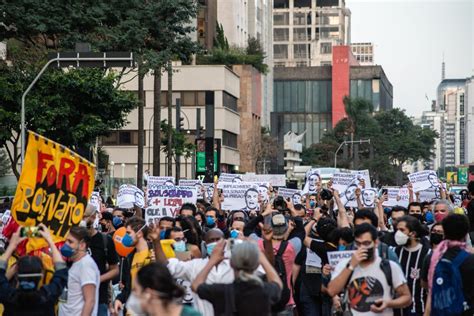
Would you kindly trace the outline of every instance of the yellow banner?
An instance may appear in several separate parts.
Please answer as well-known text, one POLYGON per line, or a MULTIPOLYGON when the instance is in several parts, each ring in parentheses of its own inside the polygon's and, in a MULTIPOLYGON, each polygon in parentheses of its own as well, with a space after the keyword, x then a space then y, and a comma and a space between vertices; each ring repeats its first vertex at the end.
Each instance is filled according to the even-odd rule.
POLYGON ((447 172, 446 175, 446 182, 452 184, 457 184, 458 181, 457 180, 458 175, 457 172, 447 172))
MULTIPOLYGON (((29 132, 27 149, 24 163, 12 207, 12 215, 18 224, 22 226, 38 226, 41 222, 50 229, 55 242, 64 241, 71 227, 79 224, 83 216, 89 198, 94 188, 94 182, 95 166, 69 149, 37 134, 29 132)), ((41 238, 30 238, 27 245, 27 252, 48 246, 46 242, 41 238)))

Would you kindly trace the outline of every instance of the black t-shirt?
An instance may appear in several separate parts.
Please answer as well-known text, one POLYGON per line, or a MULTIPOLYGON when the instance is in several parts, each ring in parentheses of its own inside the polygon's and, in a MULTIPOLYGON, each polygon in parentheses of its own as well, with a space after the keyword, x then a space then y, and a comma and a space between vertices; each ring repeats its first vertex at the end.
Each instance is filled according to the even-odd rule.
MULTIPOLYGON (((258 284, 251 282, 243 282, 238 280, 233 282, 234 292, 234 299, 236 311, 235 315, 239 315, 243 316, 254 315, 262 316, 271 315, 271 306, 280 300, 281 290, 275 282, 264 282, 263 287, 258 284)), ((226 287, 231 286, 230 284, 202 284, 197 288, 197 293, 201 299, 204 299, 210 302, 213 306, 215 316, 225 315, 226 310, 226 305, 231 303, 226 301, 226 287)))
POLYGON ((321 270, 322 267, 317 267, 318 269, 306 265, 307 255, 307 251, 311 251, 305 247, 303 247, 299 254, 295 257, 295 264, 299 265, 301 266, 300 273, 300 279, 302 284, 306 289, 309 294, 315 296, 319 296, 321 292, 322 279, 321 270))
MULTIPOLYGON (((97 265, 101 275, 107 272, 107 268, 106 265, 114 265, 118 264, 118 256, 114 246, 112 238, 108 235, 104 235, 102 233, 96 233, 91 239, 90 245, 91 255, 93 259, 97 265), (106 257, 104 236, 108 237, 107 238, 107 259, 106 257)), ((108 282, 104 282, 100 284, 99 293, 99 304, 103 304, 108 303, 108 282)))
MULTIPOLYGON (((465 299, 471 308, 471 312, 474 307, 474 254, 470 254, 468 258, 461 264, 460 269, 461 276, 463 285, 463 290, 465 299)), ((432 252, 426 256, 424 261, 423 266, 421 273, 421 279, 426 282, 428 282, 428 273, 432 255, 432 252)), ((461 249, 456 247, 447 250, 447 252, 442 257, 447 259, 452 260, 456 257, 460 250, 461 249)))
POLYGON ((310 245, 310 249, 314 252, 321 258, 322 262, 322 266, 329 263, 328 257, 327 256, 327 252, 335 251, 339 250, 338 249, 334 244, 320 240, 316 239, 313 239, 310 245))

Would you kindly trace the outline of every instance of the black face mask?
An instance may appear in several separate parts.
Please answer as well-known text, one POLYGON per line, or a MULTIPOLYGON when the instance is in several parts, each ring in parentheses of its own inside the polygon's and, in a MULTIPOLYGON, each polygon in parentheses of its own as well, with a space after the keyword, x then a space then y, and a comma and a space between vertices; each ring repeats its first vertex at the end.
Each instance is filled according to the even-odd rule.
POLYGON ((419 220, 421 224, 423 221, 423 215, 421 214, 411 214, 409 215, 419 220))
POLYGON ((107 232, 108 230, 107 229, 107 225, 105 224, 101 224, 101 231, 103 232, 107 232))
POLYGON ((369 261, 373 259, 374 257, 374 251, 375 247, 370 247, 372 248, 367 248, 367 257, 366 261, 369 261))
POLYGON ((442 242, 444 238, 442 234, 434 233, 432 233, 430 237, 430 240, 433 245, 437 245, 441 243, 442 242))

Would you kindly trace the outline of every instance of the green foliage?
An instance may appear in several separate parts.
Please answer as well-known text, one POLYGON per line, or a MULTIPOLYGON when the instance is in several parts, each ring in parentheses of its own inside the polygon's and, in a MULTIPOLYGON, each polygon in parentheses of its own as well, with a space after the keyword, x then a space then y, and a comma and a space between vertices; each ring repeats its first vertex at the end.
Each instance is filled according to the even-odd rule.
POLYGON ((176 156, 183 156, 186 158, 190 158, 195 150, 195 145, 189 142, 184 131, 177 132, 176 129, 170 127, 166 120, 161 120, 161 143, 163 147, 163 152, 167 154, 168 136, 170 129, 172 133, 172 154, 176 160, 176 156))
POLYGON ((214 40, 214 49, 206 55, 199 54, 197 57, 197 64, 209 64, 226 65, 228 66, 246 64, 251 65, 261 73, 266 74, 268 71, 268 65, 264 64, 265 55, 258 40, 254 38, 249 38, 247 48, 243 49, 234 47, 230 47, 224 34, 223 28, 217 24, 217 34, 214 40))
MULTIPOLYGON (((74 148, 86 148, 94 143, 96 138, 107 134, 109 130, 123 127, 126 123, 126 117, 138 103, 135 97, 131 92, 120 91, 116 87, 117 75, 112 72, 106 75, 99 69, 72 69, 67 71, 59 70, 48 70, 39 81, 26 100, 26 116, 27 128, 69 147, 74 148)), ((19 157, 17 150, 20 128, 20 104, 21 95, 35 74, 32 69, 20 69, 14 65, 10 67, 3 64, 0 68, 0 125, 5 126, 0 131, 0 145, 9 151, 8 144, 15 149, 10 154, 12 166, 16 166, 19 157)), ((18 176, 17 169, 13 168, 14 173, 18 176)))
POLYGON ((371 145, 365 144, 358 145, 357 158, 355 153, 348 153, 344 155, 344 149, 339 153, 338 162, 338 168, 370 169, 372 177, 381 185, 393 185, 402 183, 404 175, 401 168, 404 163, 430 159, 433 155, 435 140, 438 136, 436 132, 413 124, 412 120, 407 116, 403 110, 398 109, 372 114, 373 108, 371 103, 363 99, 356 98, 352 99, 346 97, 344 101, 347 117, 339 122, 335 127, 322 138, 320 143, 311 145, 303 150, 302 156, 303 164, 318 166, 333 166, 335 151, 344 140, 351 140, 351 135, 354 140, 371 139, 371 145))
POLYGON ((11 167, 9 158, 8 158, 6 150, 0 148, 0 177, 5 176, 9 171, 11 167))

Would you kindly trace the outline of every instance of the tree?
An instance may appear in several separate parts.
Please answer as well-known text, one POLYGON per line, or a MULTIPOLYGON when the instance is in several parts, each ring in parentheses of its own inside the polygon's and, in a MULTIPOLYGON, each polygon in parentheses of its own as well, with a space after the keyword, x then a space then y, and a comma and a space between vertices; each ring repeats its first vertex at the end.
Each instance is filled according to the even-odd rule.
POLYGON ((11 168, 9 159, 5 150, 1 148, 0 149, 0 177, 4 176, 9 173, 10 168, 11 168))
POLYGON ((161 120, 161 133, 162 137, 161 141, 164 145, 163 152, 168 155, 168 151, 170 147, 168 147, 168 142, 170 138, 167 134, 171 131, 172 135, 170 136, 173 141, 173 145, 171 148, 170 157, 176 161, 177 157, 182 156, 190 158, 195 149, 195 145, 187 140, 186 135, 183 131, 177 132, 176 129, 170 128, 170 124, 168 124, 166 120, 161 120))
POLYGON ((216 23, 216 37, 215 37, 213 42, 214 46, 215 49, 219 49, 224 51, 228 51, 229 49, 229 45, 226 35, 225 37, 223 26, 217 22, 216 23))
POLYGON ((262 126, 261 131, 260 140, 256 142, 254 140, 250 140, 250 144, 254 144, 254 146, 256 157, 255 161, 256 163, 255 169, 263 174, 268 172, 272 162, 276 161, 277 157, 278 144, 276 138, 272 137, 268 128, 262 126))
MULTIPOLYGON (((67 71, 59 70, 51 70, 45 73, 28 97, 28 104, 26 108, 27 128, 34 131, 75 150, 86 150, 95 143, 97 137, 106 135, 111 130, 123 127, 126 123, 126 117, 136 106, 136 99, 132 93, 115 89, 117 77, 113 72, 104 76, 103 71, 99 69, 72 69, 67 71)), ((0 63, 0 125, 5 128, 0 129, 0 146, 6 149, 14 174, 19 177, 17 166, 20 156, 18 152, 18 146, 20 135, 20 99, 23 92, 31 81, 35 73, 24 69, 19 69, 15 66, 8 66, 0 63)))

